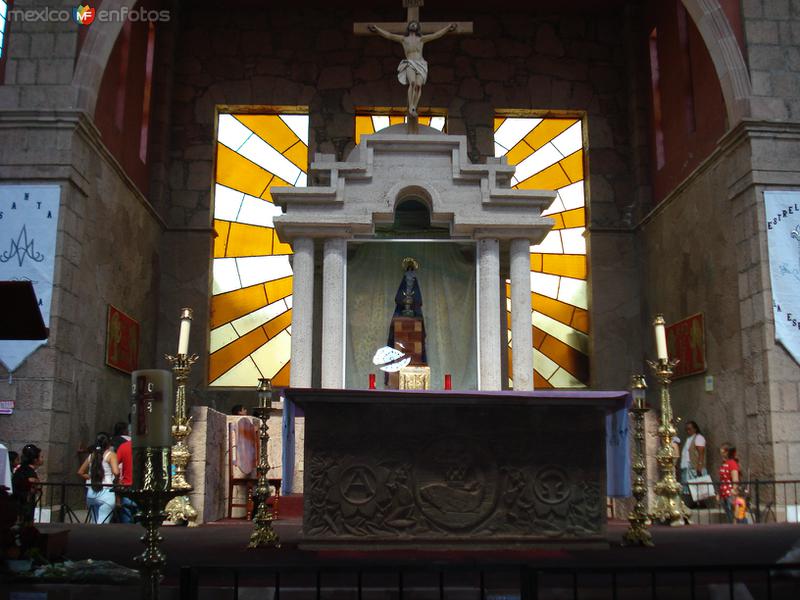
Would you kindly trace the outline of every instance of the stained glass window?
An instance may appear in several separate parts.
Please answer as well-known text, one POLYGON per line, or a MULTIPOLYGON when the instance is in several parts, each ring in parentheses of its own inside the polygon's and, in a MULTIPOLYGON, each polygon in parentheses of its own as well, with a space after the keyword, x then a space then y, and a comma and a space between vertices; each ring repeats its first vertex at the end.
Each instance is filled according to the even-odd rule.
POLYGON ((219 115, 217 141, 216 181, 214 195, 214 227, 215 231, 210 322, 209 386, 254 388, 259 377, 271 377, 275 386, 289 385, 292 302, 292 272, 289 260, 292 248, 279 239, 273 225, 273 217, 282 211, 272 203, 270 189, 276 186, 306 186, 309 116, 293 114, 260 115, 227 113, 219 115))
MULTIPOLYGON (((362 135, 371 134, 393 125, 405 123, 407 119, 402 113, 391 113, 387 111, 385 114, 356 115, 355 120, 355 143, 358 144, 362 135)), ((444 131, 446 126, 446 117, 442 116, 424 116, 420 115, 418 119, 420 124, 431 127, 440 131, 444 131)))
POLYGON ((5 0, 0 0, 0 58, 2 58, 4 54, 4 46, 6 29, 8 14, 8 4, 5 0))
MULTIPOLYGON (((584 160, 582 121, 575 118, 495 118, 495 156, 506 156, 510 164, 518 166, 511 185, 517 189, 548 189, 557 191, 557 198, 543 214, 555 219, 555 226, 540 244, 531 247, 531 285, 534 358, 534 384, 536 388, 586 387, 589 382, 589 329, 586 243, 584 238, 586 219, 583 164, 584 160)), ((510 323, 510 290, 507 286, 507 314, 510 323)), ((509 333, 509 349, 514 344, 509 333)))

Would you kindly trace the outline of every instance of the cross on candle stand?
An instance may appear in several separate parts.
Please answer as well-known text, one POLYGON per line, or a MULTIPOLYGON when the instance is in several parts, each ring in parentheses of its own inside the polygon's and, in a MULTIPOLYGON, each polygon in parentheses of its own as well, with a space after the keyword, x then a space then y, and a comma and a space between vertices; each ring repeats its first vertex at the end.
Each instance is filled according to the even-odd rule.
POLYGON ((148 382, 145 376, 140 375, 136 378, 135 391, 136 413, 137 418, 136 423, 136 434, 143 436, 148 434, 148 415, 153 412, 152 401, 162 401, 162 395, 161 391, 153 391, 153 386, 152 382, 148 382))

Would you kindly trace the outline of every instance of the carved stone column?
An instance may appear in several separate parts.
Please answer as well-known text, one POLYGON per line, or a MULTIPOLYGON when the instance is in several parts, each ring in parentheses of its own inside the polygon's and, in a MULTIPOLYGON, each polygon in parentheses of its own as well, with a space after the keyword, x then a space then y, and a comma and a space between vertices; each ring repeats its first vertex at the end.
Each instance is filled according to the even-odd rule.
POLYGON ((312 354, 314 298, 314 243, 312 238, 303 237, 295 239, 292 243, 293 253, 293 290, 292 323, 291 366, 290 382, 293 387, 311 387, 312 381, 312 354))
POLYGON ((478 243, 479 275, 479 306, 480 320, 479 325, 480 347, 479 365, 480 379, 480 390, 500 390, 502 379, 501 353, 502 341, 499 317, 501 305, 499 282, 500 262, 499 241, 495 239, 481 239, 478 243))
POLYGON ((533 390, 533 360, 531 308, 530 273, 530 241, 526 239, 513 239, 510 244, 511 308, 512 350, 512 367, 513 389, 518 390, 533 390))
POLYGON ((325 240, 323 257, 322 320, 323 324, 322 333, 321 384, 323 388, 342 388, 344 384, 343 380, 345 300, 346 240, 342 238, 330 238, 325 240))

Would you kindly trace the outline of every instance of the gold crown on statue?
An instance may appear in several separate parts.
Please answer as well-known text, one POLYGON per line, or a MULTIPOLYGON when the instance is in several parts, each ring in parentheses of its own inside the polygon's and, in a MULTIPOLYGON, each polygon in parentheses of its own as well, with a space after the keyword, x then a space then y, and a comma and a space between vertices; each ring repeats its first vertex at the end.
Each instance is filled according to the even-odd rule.
POLYGON ((402 261, 402 266, 404 271, 410 269, 408 268, 412 268, 415 270, 419 270, 419 262, 412 257, 405 257, 402 261))

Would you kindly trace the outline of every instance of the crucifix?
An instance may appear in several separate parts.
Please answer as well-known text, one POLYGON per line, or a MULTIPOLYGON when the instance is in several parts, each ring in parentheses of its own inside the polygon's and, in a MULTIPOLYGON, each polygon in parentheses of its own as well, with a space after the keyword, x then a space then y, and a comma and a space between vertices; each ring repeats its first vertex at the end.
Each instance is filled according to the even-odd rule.
POLYGON ((472 22, 462 22, 440 23, 419 21, 419 7, 424 5, 424 0, 403 0, 403 5, 407 10, 407 22, 375 23, 354 23, 354 34, 359 35, 377 34, 385 38, 402 44, 405 56, 398 66, 397 73, 399 82, 408 86, 408 107, 409 121, 416 122, 418 104, 423 86, 427 79, 428 66, 422 55, 422 50, 424 43, 437 39, 449 33, 456 34, 472 34, 472 22))

